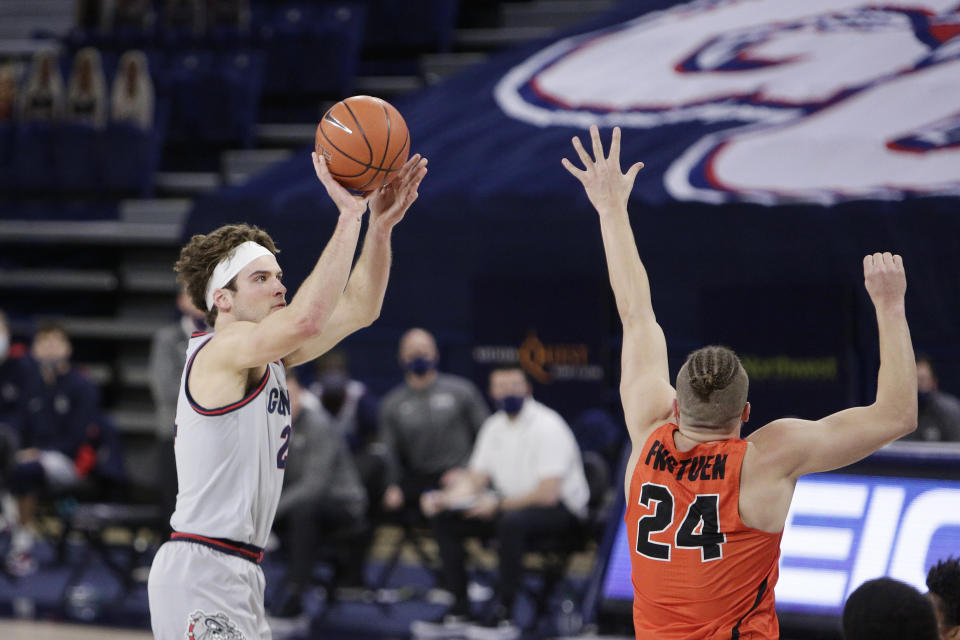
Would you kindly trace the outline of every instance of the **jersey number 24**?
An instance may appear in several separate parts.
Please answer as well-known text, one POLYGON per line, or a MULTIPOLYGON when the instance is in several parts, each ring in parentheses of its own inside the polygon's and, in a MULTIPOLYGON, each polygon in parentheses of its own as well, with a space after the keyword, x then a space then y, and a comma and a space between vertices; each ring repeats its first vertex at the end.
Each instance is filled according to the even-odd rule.
POLYGON ((675 518, 675 503, 674 498, 668 487, 652 483, 646 483, 642 485, 639 502, 642 506, 649 507, 651 502, 655 502, 656 506, 652 514, 641 517, 638 521, 636 552, 648 558, 661 561, 670 561, 672 546, 679 548, 699 548, 701 553, 701 562, 707 562, 722 558, 722 545, 726 542, 725 534, 719 531, 718 494, 707 494, 697 495, 687 509, 685 516, 677 530, 673 545, 651 541, 650 535, 666 530, 672 525, 675 518))

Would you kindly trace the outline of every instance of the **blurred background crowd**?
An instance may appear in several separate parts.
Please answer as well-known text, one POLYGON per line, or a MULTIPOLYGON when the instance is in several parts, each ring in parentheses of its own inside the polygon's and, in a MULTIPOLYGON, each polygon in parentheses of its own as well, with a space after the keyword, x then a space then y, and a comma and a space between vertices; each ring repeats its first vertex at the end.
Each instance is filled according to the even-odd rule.
MULTIPOLYGON (((520 620, 530 634, 576 633, 590 620, 591 572, 603 570, 605 533, 619 515, 620 470, 626 439, 617 393, 619 334, 590 206, 558 170, 568 142, 591 118, 637 117, 625 131, 625 153, 648 162, 631 203, 661 322, 668 332, 672 370, 698 345, 719 341, 739 350, 750 378, 755 427, 786 413, 815 417, 871 397, 877 359, 873 321, 857 273, 864 252, 887 249, 903 253, 909 278, 908 313, 918 352, 920 422, 907 452, 955 454, 941 478, 958 479, 960 423, 960 336, 955 322, 960 306, 955 267, 959 175, 930 191, 886 183, 880 196, 837 185, 806 191, 728 186, 709 156, 690 170, 690 187, 722 195, 685 199, 670 184, 667 168, 729 125, 771 108, 777 121, 830 111, 882 81, 855 82, 825 99, 813 73, 811 97, 787 98, 740 86, 672 102, 671 87, 624 46, 607 55, 618 63, 603 74, 586 62, 564 81, 566 51, 583 52, 683 3, 598 0, 0 0, 0 366, 0 491, 4 493, 0 548, 0 614, 53 616, 145 626, 144 572, 168 525, 176 493, 174 415, 187 338, 208 327, 173 279, 172 264, 185 239, 226 222, 254 222, 274 235, 291 290, 305 275, 336 220, 312 174, 307 153, 321 113, 342 96, 365 93, 391 100, 408 119, 415 151, 430 157, 431 174, 396 239, 394 277, 380 321, 313 364, 288 373, 294 430, 268 580, 268 606, 276 618, 358 633, 430 636, 478 606, 500 621, 520 620), (607 96, 577 102, 576 87, 590 85, 607 96), (662 105, 622 88, 663 92, 662 105), (716 116, 693 113, 708 101, 724 112, 716 116), (388 608, 407 601, 418 604, 400 616, 388 608), (519 439, 505 424, 526 425, 519 439), (121 607, 109 614, 107 591, 121 607)), ((729 37, 709 34, 670 73, 732 76, 785 64, 769 50, 750 51, 776 37, 775 28, 753 24, 729 37)), ((917 75, 953 59, 959 24, 956 8, 910 6, 905 31, 926 49, 915 57, 917 75)), ((957 152, 956 113, 896 134, 914 158, 957 152)), ((958 633, 957 567, 946 563, 935 576, 941 634, 958 633)), ((862 34, 881 20, 852 1, 834 9, 862 34)), ((835 33, 843 28, 813 12, 785 32, 835 33)), ((871 58, 844 44, 836 57, 855 66, 871 58)), ((691 14, 716 10, 712 3, 694 3, 691 14)))

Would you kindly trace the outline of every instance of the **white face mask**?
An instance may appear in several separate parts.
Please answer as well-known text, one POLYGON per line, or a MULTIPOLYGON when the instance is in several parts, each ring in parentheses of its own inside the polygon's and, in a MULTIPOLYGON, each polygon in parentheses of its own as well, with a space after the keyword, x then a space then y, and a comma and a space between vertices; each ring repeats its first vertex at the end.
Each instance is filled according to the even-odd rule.
POLYGON ((10 341, 9 335, 5 332, 0 332, 0 361, 5 360, 7 356, 9 351, 10 341))

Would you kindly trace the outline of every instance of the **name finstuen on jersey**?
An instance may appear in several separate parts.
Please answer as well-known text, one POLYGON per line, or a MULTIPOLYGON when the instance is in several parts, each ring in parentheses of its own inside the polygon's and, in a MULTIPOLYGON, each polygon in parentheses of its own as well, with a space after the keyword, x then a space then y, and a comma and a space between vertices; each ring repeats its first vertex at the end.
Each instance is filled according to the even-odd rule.
POLYGON ((725 476, 727 454, 710 455, 701 455, 679 460, 675 458, 670 450, 663 446, 660 440, 655 440, 651 445, 645 457, 644 464, 658 471, 665 471, 676 476, 678 482, 686 479, 690 481, 703 480, 723 480, 725 476))

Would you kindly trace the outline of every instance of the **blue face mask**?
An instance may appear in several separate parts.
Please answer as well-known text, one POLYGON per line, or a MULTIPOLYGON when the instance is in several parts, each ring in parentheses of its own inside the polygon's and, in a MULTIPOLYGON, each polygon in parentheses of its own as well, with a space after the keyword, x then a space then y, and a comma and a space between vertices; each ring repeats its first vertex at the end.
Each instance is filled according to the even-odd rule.
POLYGON ((404 370, 417 376, 422 376, 436 368, 436 361, 420 356, 418 356, 404 363, 404 370))
POLYGON ((498 407, 511 416, 518 414, 521 410, 525 401, 525 396, 518 396, 514 395, 512 396, 506 396, 498 400, 497 403, 498 407))

